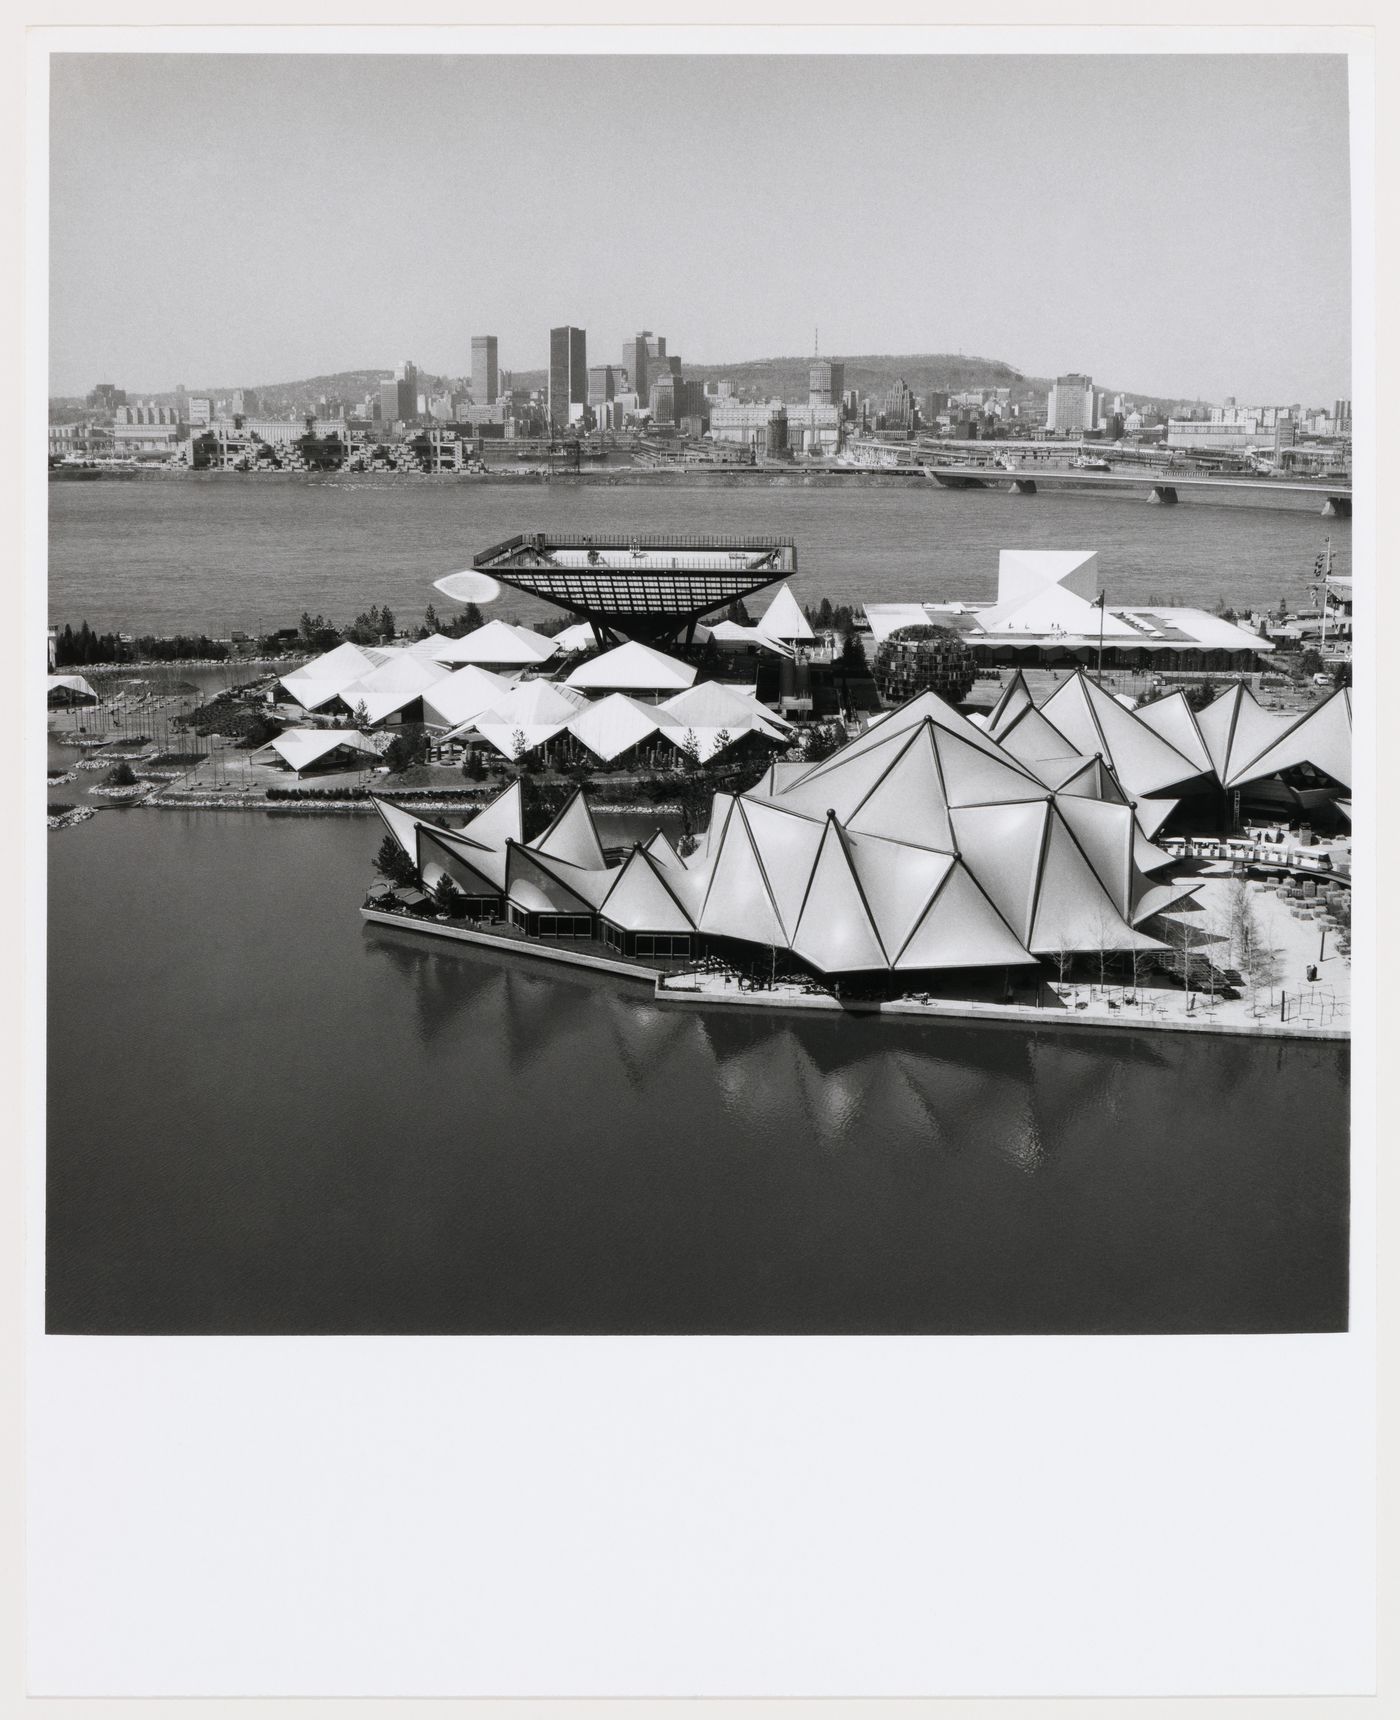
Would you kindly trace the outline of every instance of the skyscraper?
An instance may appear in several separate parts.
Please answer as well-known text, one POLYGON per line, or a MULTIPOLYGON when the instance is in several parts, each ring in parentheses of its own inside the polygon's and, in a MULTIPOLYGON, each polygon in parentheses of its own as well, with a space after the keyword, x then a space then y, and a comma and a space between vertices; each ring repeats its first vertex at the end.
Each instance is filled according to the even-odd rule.
POLYGON ((840 404, 844 389, 844 363, 815 359, 809 367, 809 404, 840 404))
POLYGON ((640 331, 633 339, 623 344, 622 367, 627 371, 632 389, 643 400, 647 399, 649 388, 649 371, 648 360, 650 343, 653 338, 650 331, 640 331))
POLYGON ((492 335, 472 336, 471 345, 471 386, 474 403, 489 405, 496 403, 499 391, 498 362, 498 337, 492 335))
POLYGON ((579 414, 572 409, 586 406, 588 388, 586 346, 586 332, 581 328, 565 325, 551 330, 548 396, 548 410, 551 427, 557 428, 566 425, 579 414))
POLYGON ((1047 404, 1047 430, 1059 433, 1080 433, 1095 426, 1095 400, 1091 377, 1078 373, 1070 373, 1057 378, 1049 393, 1047 404))

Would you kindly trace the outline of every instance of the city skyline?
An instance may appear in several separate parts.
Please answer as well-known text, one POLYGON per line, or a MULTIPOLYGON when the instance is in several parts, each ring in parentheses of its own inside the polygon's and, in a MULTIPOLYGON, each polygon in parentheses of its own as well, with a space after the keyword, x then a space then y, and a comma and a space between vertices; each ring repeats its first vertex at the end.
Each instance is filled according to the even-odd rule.
POLYGON ((485 60, 258 58, 258 78, 220 56, 57 56, 51 94, 51 392, 82 395, 101 377, 141 390, 330 374, 378 353, 427 352, 451 374, 470 375, 472 333, 495 330, 505 371, 546 370, 551 327, 585 328, 594 362, 615 363, 639 327, 664 328, 688 363, 710 365, 803 351, 818 325, 822 354, 966 352, 1046 378, 1076 369, 1155 397, 1321 402, 1350 394, 1347 70, 1341 57, 1195 57, 1185 78, 1182 56, 824 60, 823 121, 810 151, 792 146, 813 86, 811 59, 507 59, 485 60), (366 112, 449 112, 469 94, 472 119, 459 172, 422 175, 402 160, 311 146, 366 112), (528 91, 545 107, 617 114, 573 152, 508 118, 528 91), (392 210, 403 238, 404 285, 383 292, 357 267, 392 210), (677 118, 638 151, 636 90, 664 71, 677 118), (735 174, 720 115, 742 111, 745 158, 775 162, 781 173, 735 174), (932 124, 890 129, 884 110, 917 116, 926 103, 932 124), (172 153, 167 120, 172 109, 194 117, 172 153), (90 315, 94 270, 103 278, 104 316, 90 315), (431 286, 457 272, 463 285, 446 297, 431 286))

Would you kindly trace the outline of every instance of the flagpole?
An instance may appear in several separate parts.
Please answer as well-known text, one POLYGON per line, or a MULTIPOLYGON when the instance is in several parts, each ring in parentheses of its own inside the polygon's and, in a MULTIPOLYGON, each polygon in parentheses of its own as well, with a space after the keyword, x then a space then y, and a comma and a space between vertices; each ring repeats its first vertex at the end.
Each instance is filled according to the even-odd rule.
POLYGON ((1101 590, 1098 599, 1098 606, 1100 610, 1100 617, 1097 666, 1097 683, 1101 690, 1102 684, 1103 650, 1104 632, 1104 619, 1106 592, 1101 590))

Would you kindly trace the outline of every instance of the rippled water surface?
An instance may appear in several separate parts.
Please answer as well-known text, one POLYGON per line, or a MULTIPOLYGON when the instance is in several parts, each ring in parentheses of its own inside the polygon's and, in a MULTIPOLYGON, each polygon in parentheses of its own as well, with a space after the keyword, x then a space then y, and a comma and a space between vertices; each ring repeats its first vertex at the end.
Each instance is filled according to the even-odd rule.
MULTIPOLYGON (((1350 573, 1350 523, 1277 506, 1181 504, 1155 508, 1139 498, 1058 492, 1023 498, 999 491, 944 491, 929 483, 915 488, 605 488, 567 484, 374 483, 215 478, 186 480, 57 482, 49 484, 51 619, 131 631, 262 629, 293 623, 304 609, 344 622, 372 603, 388 603, 404 621, 420 618, 436 577, 469 566, 473 553, 524 530, 778 533, 797 540, 801 600, 991 599, 999 548, 1096 549, 1111 601, 1275 606, 1282 597, 1301 602, 1325 535, 1332 535, 1336 573, 1350 573)), ((530 599, 506 591, 495 610, 525 620, 552 612, 530 599)))
POLYGON ((363 927, 357 911, 381 831, 370 820, 111 811, 50 839, 48 1322, 51 1331, 177 1333, 971 1333, 1268 1331, 1342 1328, 1347 1312, 1347 1053, 1336 1046, 912 1024, 856 1018, 658 1009, 645 989, 363 927))

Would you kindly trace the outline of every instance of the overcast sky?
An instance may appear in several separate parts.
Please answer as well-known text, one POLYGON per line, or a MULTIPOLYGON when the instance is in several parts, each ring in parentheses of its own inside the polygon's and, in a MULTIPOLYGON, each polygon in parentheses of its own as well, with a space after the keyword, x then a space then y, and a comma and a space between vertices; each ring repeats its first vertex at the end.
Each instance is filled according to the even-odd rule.
POLYGON ((704 364, 809 352, 818 326, 823 353, 957 351, 1005 360, 1031 375, 1081 370, 1113 388, 1214 399, 1322 405, 1350 392, 1347 70, 1342 57, 532 58, 145 56, 54 56, 51 104, 51 389, 79 395, 101 378, 135 391, 266 383, 411 359, 433 372, 466 373, 472 333, 498 333, 503 367, 542 368, 553 323, 586 327, 590 362, 620 361, 622 341, 641 326, 667 335, 671 351, 704 364))

